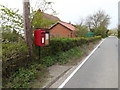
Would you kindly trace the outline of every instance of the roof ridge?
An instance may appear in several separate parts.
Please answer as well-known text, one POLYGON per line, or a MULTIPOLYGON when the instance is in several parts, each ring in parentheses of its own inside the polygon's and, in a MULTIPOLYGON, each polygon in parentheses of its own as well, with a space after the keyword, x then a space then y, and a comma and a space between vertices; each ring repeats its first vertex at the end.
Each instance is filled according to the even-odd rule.
POLYGON ((75 30, 75 26, 73 24, 61 21, 58 21, 58 23, 59 23, 72 30, 75 30))
POLYGON ((45 14, 58 18, 57 16, 50 14, 42 12, 45 14))
POLYGON ((69 24, 75 27, 75 25, 74 24, 62 21, 58 21, 58 22, 62 22, 68 24, 69 24))

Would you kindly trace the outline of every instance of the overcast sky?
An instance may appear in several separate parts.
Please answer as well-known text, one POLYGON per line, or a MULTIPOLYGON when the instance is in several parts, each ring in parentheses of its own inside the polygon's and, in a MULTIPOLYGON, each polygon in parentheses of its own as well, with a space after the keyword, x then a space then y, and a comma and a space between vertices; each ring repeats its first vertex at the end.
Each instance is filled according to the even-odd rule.
POLYGON ((118 25, 120 25, 120 2, 119 0, 118 9, 119 7, 118 12, 118 25))
MULTIPOLYGON (((108 14, 110 15, 111 19, 111 25, 110 23, 109 28, 113 28, 117 27, 118 23, 118 1, 120 1, 120 0, 48 0, 54 2, 53 6, 54 10, 59 14, 57 15, 62 21, 69 22, 70 22, 74 24, 79 23, 81 18, 85 19, 87 16, 92 14, 101 9, 102 10, 103 10, 108 14)), ((22 4, 23 0, 0 0, 0 4, 6 5, 7 6, 11 8, 15 8, 20 9, 20 12, 22 12, 23 8, 22 4)), ((31 6, 35 7, 35 5, 36 1, 40 1, 42 0, 30 0, 31 4, 31 6)))

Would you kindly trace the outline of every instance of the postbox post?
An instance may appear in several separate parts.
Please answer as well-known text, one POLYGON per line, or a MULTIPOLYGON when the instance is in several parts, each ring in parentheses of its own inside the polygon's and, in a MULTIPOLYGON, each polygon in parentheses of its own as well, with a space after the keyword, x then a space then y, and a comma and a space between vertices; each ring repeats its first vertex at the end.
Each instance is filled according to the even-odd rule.
POLYGON ((39 55, 39 59, 40 61, 40 56, 41 46, 37 46, 39 47, 39 52, 38 50, 39 55))

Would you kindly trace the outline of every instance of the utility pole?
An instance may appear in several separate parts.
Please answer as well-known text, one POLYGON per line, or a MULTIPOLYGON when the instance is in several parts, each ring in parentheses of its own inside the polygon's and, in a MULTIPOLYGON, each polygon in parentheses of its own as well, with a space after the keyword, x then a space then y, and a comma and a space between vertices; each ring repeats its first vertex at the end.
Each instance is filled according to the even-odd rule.
POLYGON ((33 46, 32 33, 31 27, 30 16, 30 5, 29 0, 23 0, 23 12, 24 20, 24 24, 25 38, 26 42, 29 49, 29 55, 32 56, 33 54, 33 46))

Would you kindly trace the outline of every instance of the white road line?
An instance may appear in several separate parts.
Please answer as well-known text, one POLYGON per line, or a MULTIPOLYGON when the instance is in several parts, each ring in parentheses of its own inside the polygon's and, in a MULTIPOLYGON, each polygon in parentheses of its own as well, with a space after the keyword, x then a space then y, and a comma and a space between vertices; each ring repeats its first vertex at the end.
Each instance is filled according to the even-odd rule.
POLYGON ((84 61, 73 71, 70 75, 58 88, 58 90, 59 90, 64 87, 64 86, 72 77, 78 70, 79 68, 80 70, 80 68, 88 59, 97 49, 103 42, 105 39, 103 39, 96 47, 85 59, 86 60, 82 60, 84 61))

